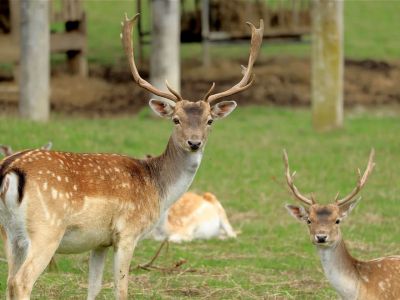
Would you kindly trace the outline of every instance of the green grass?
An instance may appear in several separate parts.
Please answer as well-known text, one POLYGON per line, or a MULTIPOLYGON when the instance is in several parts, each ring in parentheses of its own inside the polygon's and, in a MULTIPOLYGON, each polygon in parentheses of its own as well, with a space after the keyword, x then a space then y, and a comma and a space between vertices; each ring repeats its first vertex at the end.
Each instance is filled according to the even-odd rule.
MULTIPOLYGON (((205 298, 210 299, 335 299, 336 295, 325 279, 315 249, 308 240, 305 226, 298 223, 287 214, 283 207, 284 203, 294 203, 285 187, 283 175, 282 148, 287 148, 292 169, 297 170, 297 185, 304 193, 315 191, 319 201, 326 203, 332 199, 338 189, 343 194, 350 191, 355 183, 355 169, 366 165, 370 148, 375 146, 377 166, 362 193, 364 199, 342 226, 345 238, 349 241, 351 251, 360 258, 365 259, 398 253, 400 228, 397 224, 399 212, 399 141, 400 123, 397 116, 381 116, 369 113, 347 115, 345 129, 323 134, 312 131, 309 111, 280 108, 250 107, 239 107, 228 119, 216 123, 209 140, 202 164, 193 184, 192 190, 214 192, 225 207, 235 229, 242 231, 237 240, 213 240, 171 245, 168 253, 159 258, 157 264, 167 266, 182 258, 187 260, 179 272, 169 273, 140 271, 133 268, 139 263, 143 263, 153 255, 158 243, 148 240, 142 241, 135 252, 129 288, 130 298, 147 299, 205 298)), ((163 150, 172 127, 170 122, 149 117, 148 110, 143 110, 137 117, 88 120, 56 116, 47 125, 7 118, 0 119, 1 142, 12 144, 15 149, 38 146, 52 139, 55 149, 94 152, 99 151, 124 153, 140 157, 148 153, 157 154, 163 150)), ((43 273, 34 288, 33 299, 83 299, 86 293, 87 275, 87 254, 57 257, 60 273, 43 273)), ((103 289, 99 299, 112 299, 112 264, 111 252, 107 262, 103 289)), ((6 264, 0 260, 0 297, 4 297, 6 278, 6 264)))
MULTIPOLYGON (((345 56, 350 58, 363 59, 367 58, 378 59, 399 59, 400 38, 397 29, 400 25, 398 14, 400 10, 400 1, 385 0, 371 1, 350 0, 344 2, 344 21, 345 25, 344 42, 345 56)), ((88 15, 89 55, 90 61, 106 64, 113 64, 121 60, 125 63, 125 60, 119 38, 120 28, 120 22, 126 11, 131 17, 136 11, 136 6, 134 2, 125 0, 89 0, 85 2, 88 15)), ((308 56, 310 52, 310 44, 306 42, 301 44, 289 43, 272 43, 265 41, 262 51, 264 56, 269 57, 279 55, 308 56)), ((240 45, 216 45, 211 47, 211 57, 218 59, 222 57, 227 58, 244 57, 247 53, 247 44, 240 45)), ((183 44, 181 52, 183 58, 201 58, 201 46, 197 44, 183 44)), ((149 10, 146 2, 142 12, 145 30, 149 28, 149 10)), ((144 55, 148 55, 150 48, 146 46, 144 55)))

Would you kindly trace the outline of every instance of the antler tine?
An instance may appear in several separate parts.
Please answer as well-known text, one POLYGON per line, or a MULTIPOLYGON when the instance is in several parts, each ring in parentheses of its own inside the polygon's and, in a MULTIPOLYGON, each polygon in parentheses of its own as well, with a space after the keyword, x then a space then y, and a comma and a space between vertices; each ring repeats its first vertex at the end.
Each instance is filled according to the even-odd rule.
POLYGON ((284 148, 283 152, 283 156, 284 160, 285 168, 286 179, 289 187, 293 193, 294 196, 299 200, 308 205, 316 204, 315 203, 314 195, 312 195, 310 199, 300 194, 300 193, 297 188, 294 184, 293 181, 293 177, 295 173, 295 171, 291 176, 289 165, 288 156, 286 151, 284 148))
POLYGON ((215 82, 213 82, 212 85, 208 91, 205 95, 203 99, 203 100, 207 102, 209 97, 211 94, 215 87, 215 82))
POLYGON ((238 93, 250 87, 254 80, 253 67, 255 61, 258 55, 262 42, 263 37, 264 25, 262 18, 260 21, 260 27, 257 29, 252 23, 248 22, 246 24, 250 27, 252 32, 250 52, 247 68, 242 66, 242 70, 243 76, 239 83, 238 83, 231 88, 223 92, 218 93, 210 96, 204 101, 210 103, 219 99, 225 97, 238 93))
POLYGON ((177 99, 177 101, 181 101, 183 100, 181 95, 170 86, 168 80, 165 80, 165 85, 166 83, 167 88, 177 99))
POLYGON ((135 64, 134 57, 132 38, 132 30, 133 26, 139 15, 140 14, 136 14, 133 18, 129 19, 126 13, 125 18, 122 24, 123 28, 122 29, 121 37, 125 53, 126 53, 134 81, 141 87, 158 96, 171 100, 175 102, 179 101, 183 98, 176 92, 172 92, 171 88, 167 86, 167 87, 171 93, 164 92, 156 88, 148 82, 141 77, 139 73, 135 64))
POLYGON ((335 196, 334 202, 335 200, 335 203, 338 199, 339 197, 339 193, 341 192, 338 191, 335 196))
POLYGON ((358 178, 356 187, 352 190, 352 192, 345 197, 339 200, 336 200, 337 205, 343 205, 355 197, 363 187, 365 184, 375 165, 374 158, 375 154, 375 150, 371 148, 371 150, 368 163, 363 175, 361 177, 361 173, 359 169, 358 170, 358 178))

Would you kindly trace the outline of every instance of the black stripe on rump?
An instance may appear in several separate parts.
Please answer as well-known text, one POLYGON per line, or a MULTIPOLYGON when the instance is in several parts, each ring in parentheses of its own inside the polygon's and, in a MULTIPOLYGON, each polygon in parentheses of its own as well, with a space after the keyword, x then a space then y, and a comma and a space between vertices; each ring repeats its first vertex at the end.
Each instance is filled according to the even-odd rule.
POLYGON ((19 202, 20 204, 23 198, 24 190, 24 189, 26 181, 26 173, 21 170, 17 168, 13 168, 9 166, 16 160, 26 153, 33 150, 25 150, 5 158, 0 165, 0 186, 2 186, 5 175, 10 172, 14 172, 17 174, 19 183, 18 186, 19 202))

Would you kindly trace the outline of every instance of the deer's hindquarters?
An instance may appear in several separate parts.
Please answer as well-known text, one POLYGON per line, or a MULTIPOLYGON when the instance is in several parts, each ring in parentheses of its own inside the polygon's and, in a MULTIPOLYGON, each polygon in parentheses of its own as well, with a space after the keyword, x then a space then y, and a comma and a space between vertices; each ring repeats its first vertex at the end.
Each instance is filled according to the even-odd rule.
POLYGON ((18 174, 14 172, 11 172, 2 176, 2 180, 0 190, 0 225, 3 226, 2 231, 7 238, 7 242, 13 247, 11 249, 13 253, 19 253, 19 249, 27 249, 29 242, 26 226, 26 213, 27 205, 20 203, 20 193, 19 189, 21 184, 21 179, 18 174))

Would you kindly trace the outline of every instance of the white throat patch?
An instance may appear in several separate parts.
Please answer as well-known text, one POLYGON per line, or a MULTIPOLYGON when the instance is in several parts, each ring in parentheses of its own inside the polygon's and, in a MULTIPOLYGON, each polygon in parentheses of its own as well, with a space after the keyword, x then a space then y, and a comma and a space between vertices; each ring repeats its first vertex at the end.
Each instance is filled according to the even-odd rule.
POLYGON ((190 153, 180 174, 172 184, 168 186, 165 197, 162 202, 161 206, 161 215, 163 215, 173 203, 179 199, 189 188, 200 165, 203 153, 199 151, 194 153, 190 153))
POLYGON ((336 248, 328 248, 324 249, 318 249, 322 265, 326 276, 329 282, 343 299, 357 299, 358 291, 358 283, 356 279, 351 277, 351 275, 345 269, 341 268, 342 264, 341 259, 336 252, 336 248))

